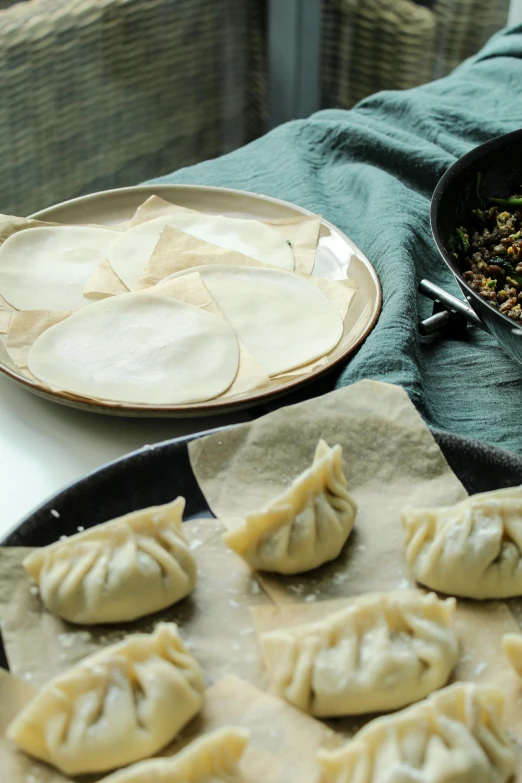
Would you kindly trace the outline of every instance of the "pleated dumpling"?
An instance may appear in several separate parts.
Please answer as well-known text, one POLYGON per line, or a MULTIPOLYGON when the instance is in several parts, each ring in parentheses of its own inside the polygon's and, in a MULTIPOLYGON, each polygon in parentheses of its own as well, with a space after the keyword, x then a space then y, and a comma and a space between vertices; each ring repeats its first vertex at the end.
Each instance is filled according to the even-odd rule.
POLYGON ((407 541, 406 556, 409 568, 417 582, 437 591, 452 595, 478 599, 497 599, 522 595, 522 487, 516 487, 474 495, 454 506, 428 509, 408 508, 402 509, 402 519, 407 541))
POLYGON ((199 712, 203 703, 204 685, 203 674, 197 662, 185 647, 174 623, 157 625, 153 634, 136 634, 87 658, 46 684, 8 727, 7 736, 28 754, 52 765, 67 775, 106 771, 146 758, 156 753, 174 738, 183 726, 199 712))
POLYGON ((433 694, 425 701, 393 715, 379 718, 369 723, 346 745, 336 750, 319 752, 319 760, 322 772, 319 783, 508 783, 516 769, 516 756, 514 748, 501 723, 504 702, 502 692, 496 688, 468 683, 457 683, 433 694))
POLYGON ((260 639, 263 656, 277 695, 310 714, 320 717, 352 715, 397 709, 425 697, 434 690, 446 684, 458 658, 458 641, 450 625, 456 602, 453 598, 441 601, 433 593, 426 595, 410 591, 396 591, 386 594, 372 594, 363 596, 346 607, 314 623, 263 633, 260 639))
POLYGON ((166 758, 156 758, 141 762, 119 771, 103 779, 103 783, 244 783, 244 779, 238 768, 239 763, 249 738, 249 731, 229 727, 217 730, 196 740, 174 756, 166 758))
POLYGON ((99 525, 51 545, 35 550, 24 561, 25 569, 38 585, 43 603, 52 612, 70 622, 81 624, 111 623, 130 621, 168 607, 188 595, 194 588, 197 578, 197 568, 182 529, 182 517, 185 501, 180 497, 171 503, 137 511, 99 525))
POLYGON ((342 449, 338 444, 331 449, 322 439, 317 446, 312 466, 296 478, 288 490, 274 500, 261 512, 249 514, 241 527, 224 535, 224 540, 229 547, 244 558, 252 568, 286 574, 295 574, 313 569, 338 556, 353 528, 356 511, 356 506, 347 489, 347 484, 342 468, 342 449))

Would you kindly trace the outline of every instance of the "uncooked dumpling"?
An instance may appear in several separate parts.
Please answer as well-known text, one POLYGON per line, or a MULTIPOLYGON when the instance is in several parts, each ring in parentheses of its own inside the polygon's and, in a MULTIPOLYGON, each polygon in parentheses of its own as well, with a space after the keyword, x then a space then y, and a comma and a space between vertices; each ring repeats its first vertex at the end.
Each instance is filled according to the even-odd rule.
POLYGON ((122 234, 110 249, 108 257, 111 265, 118 276, 131 290, 135 287, 143 273, 152 255, 163 228, 168 225, 215 245, 237 251, 247 256, 262 262, 290 270, 294 270, 294 260, 292 250, 281 234, 273 228, 255 220, 236 218, 219 215, 211 215, 188 212, 165 215, 137 225, 122 234))
POLYGON ((17 310, 72 310, 92 304, 92 300, 85 298, 83 292, 87 280, 107 255, 110 246, 121 233, 107 228, 71 226, 49 226, 22 230, 10 236, 0 247, 0 294, 17 310))
POLYGON ((501 723, 504 701, 502 692, 497 688, 466 683, 457 683, 433 694, 423 702, 390 716, 378 718, 368 724, 345 746, 333 751, 319 751, 319 759, 322 770, 319 783, 508 783, 516 769, 516 757, 514 748, 501 723))
POLYGON ((82 624, 115 623, 130 621, 168 607, 188 595, 194 588, 197 578, 197 568, 182 529, 182 517, 185 501, 180 497, 172 503, 143 509, 93 527, 49 546, 37 549, 24 560, 25 569, 38 585, 41 598, 47 609, 70 622, 82 624))
POLYGON ((59 388, 78 395, 129 403, 156 404, 182 404, 211 399, 225 391, 232 383, 237 373, 239 362, 239 345, 234 331, 223 318, 162 294, 147 291, 136 294, 124 294, 92 304, 45 331, 34 343, 29 353, 28 364, 31 373, 52 388, 59 388))
POLYGON ((433 593, 426 595, 409 591, 397 591, 387 594, 364 595, 348 606, 313 623, 264 633, 260 638, 262 651, 271 681, 278 696, 285 699, 304 711, 319 717, 332 717, 394 710, 424 698, 430 693, 446 684, 458 658, 458 641, 450 625, 456 602, 452 597, 441 602, 433 593))
POLYGON ((416 581, 430 588, 447 594, 478 599, 497 599, 522 595, 522 487, 515 487, 475 495, 453 506, 437 508, 403 508, 402 519, 406 535, 406 560, 416 581))
POLYGON ((43 687, 8 727, 7 736, 29 755, 53 765, 66 775, 106 771, 149 757, 156 753, 174 738, 184 725, 198 713, 203 703, 204 685, 203 674, 197 662, 186 648, 174 623, 158 624, 153 634, 135 634, 88 657, 66 672, 54 678, 43 687))
POLYGON ((187 274, 198 272, 221 310, 247 349, 261 365, 270 377, 302 366, 327 354, 338 344, 343 332, 343 323, 339 313, 322 291, 302 277, 286 272, 261 268, 226 265, 211 265, 194 268, 171 276, 167 280, 187 274))
POLYGON ((249 731, 229 727, 225 727, 197 739, 174 756, 166 758, 157 758, 137 763, 103 779, 103 783, 243 783, 244 779, 238 768, 239 763, 249 738, 249 731))
POLYGON ((318 444, 312 466, 300 475, 284 493, 275 499, 262 511, 248 515, 243 526, 222 536, 225 543, 248 562, 251 568, 287 574, 301 573, 313 569, 338 556, 352 530, 356 513, 356 506, 347 490, 341 462, 342 450, 338 444, 331 449, 322 439, 318 444))

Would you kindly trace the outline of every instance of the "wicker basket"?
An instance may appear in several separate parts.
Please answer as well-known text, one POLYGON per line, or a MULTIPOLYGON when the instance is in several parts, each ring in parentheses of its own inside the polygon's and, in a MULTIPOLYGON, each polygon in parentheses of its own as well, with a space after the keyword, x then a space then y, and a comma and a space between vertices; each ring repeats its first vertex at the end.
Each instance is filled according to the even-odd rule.
POLYGON ((53 203, 94 190, 129 185, 223 153, 242 144, 263 132, 266 113, 266 69, 264 61, 264 4, 258 0, 29 0, 0 11, 0 154, 3 168, 0 180, 0 211, 24 215, 53 203))
POLYGON ((433 79, 449 73, 466 58, 476 53, 494 33, 506 24, 508 16, 510 3, 508 0, 459 0, 436 0, 434 4, 434 11, 437 21, 438 43, 434 65, 433 79))
POLYGON ((323 105, 349 108, 364 97, 383 89, 402 89, 414 87, 448 73, 463 60, 480 49, 487 39, 507 22, 509 0, 436 0, 426 5, 417 4, 414 0, 325 0, 323 20, 322 71, 323 105))

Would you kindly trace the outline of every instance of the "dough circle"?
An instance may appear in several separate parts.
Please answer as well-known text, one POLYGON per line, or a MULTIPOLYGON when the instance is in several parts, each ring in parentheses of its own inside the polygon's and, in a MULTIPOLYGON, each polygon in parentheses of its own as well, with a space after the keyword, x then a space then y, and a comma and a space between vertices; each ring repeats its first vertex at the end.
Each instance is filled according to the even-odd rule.
POLYGON ((50 226, 25 229, 12 235, 0 246, 0 293, 10 305, 19 310, 71 310, 92 304, 92 300, 85 298, 83 292, 86 282, 98 266, 106 257, 110 246, 120 233, 106 228, 71 226, 50 226))
POLYGON ((338 312, 321 290, 300 276, 279 270, 228 265, 210 265, 196 267, 169 276, 165 281, 198 271, 221 310, 237 334, 238 338, 261 365, 270 377, 302 366, 325 355, 337 345, 343 333, 343 322, 338 312))
POLYGON ((29 352, 28 367, 33 375, 50 386, 83 396, 139 404, 183 404, 211 399, 225 391, 233 382, 239 366, 239 345, 234 331, 224 319, 193 306, 161 294, 145 292, 126 294, 101 301, 77 312, 40 335, 29 352))

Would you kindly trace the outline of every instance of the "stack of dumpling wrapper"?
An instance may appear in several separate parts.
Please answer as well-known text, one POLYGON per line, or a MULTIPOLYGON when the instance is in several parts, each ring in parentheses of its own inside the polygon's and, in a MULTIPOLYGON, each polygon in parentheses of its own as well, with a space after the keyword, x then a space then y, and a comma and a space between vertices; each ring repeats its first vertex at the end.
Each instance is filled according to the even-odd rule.
POLYGON ((351 280, 328 281, 312 274, 322 217, 306 216, 264 221, 208 214, 174 205, 154 196, 138 209, 129 225, 116 227, 53 225, 29 219, 0 217, 0 332, 6 332, 4 363, 14 365, 26 379, 43 388, 88 400, 139 406, 195 404, 224 397, 234 400, 257 389, 273 389, 322 367, 333 352, 337 355, 347 348, 351 337, 343 325, 356 288, 351 280))
POLYGON ((195 519, 182 524, 183 500, 133 512, 42 549, 0 549, 0 624, 12 673, 30 682, 0 675, 0 724, 11 739, 0 739, 0 769, 8 769, 10 783, 65 780, 14 748, 11 742, 73 775, 88 770, 108 775, 107 783, 314 783, 509 783, 520 769, 518 738, 522 730, 522 636, 506 602, 460 599, 463 592, 480 599, 521 594, 513 556, 522 524, 522 489, 517 487, 469 498, 402 388, 365 381, 354 386, 275 412, 244 425, 190 442, 189 453, 195 476, 216 519, 195 519), (423 590, 422 585, 448 593, 445 598, 423 590), (112 766, 132 765, 112 773, 112 766))

